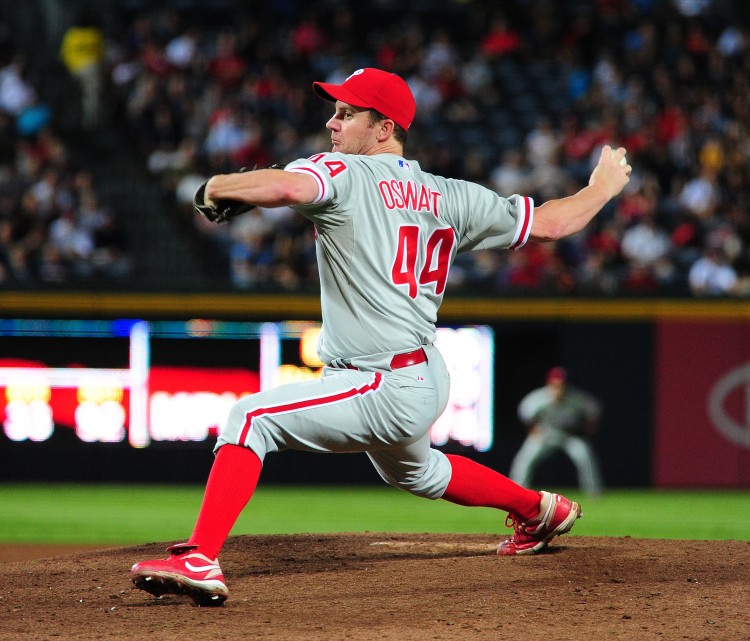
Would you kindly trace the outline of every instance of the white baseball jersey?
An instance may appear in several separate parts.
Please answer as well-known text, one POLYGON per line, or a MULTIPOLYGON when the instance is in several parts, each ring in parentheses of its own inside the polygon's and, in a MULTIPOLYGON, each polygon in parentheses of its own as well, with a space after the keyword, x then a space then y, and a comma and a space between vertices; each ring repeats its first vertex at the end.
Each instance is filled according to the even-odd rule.
POLYGON ((517 195, 505 198, 480 185, 461 180, 448 179, 422 171, 417 162, 391 154, 367 156, 323 152, 308 159, 291 162, 285 170, 311 174, 320 185, 315 203, 295 208, 316 224, 323 326, 319 348, 322 360, 327 363, 342 359, 346 361, 362 356, 402 351, 434 342, 438 308, 442 302, 450 267, 459 251, 493 248, 518 248, 527 241, 533 217, 533 200, 517 195))
POLYGON ((591 395, 567 384, 565 393, 560 399, 556 398, 554 392, 547 386, 543 386, 528 393, 519 404, 518 411, 519 419, 528 425, 533 425, 546 433, 559 433, 580 434, 585 433, 586 426, 589 422, 598 420, 602 412, 601 404, 591 395))
POLYGON ((316 224, 323 324, 318 352, 326 365, 321 378, 291 383, 244 397, 233 405, 215 448, 227 443, 250 447, 262 461, 269 452, 293 449, 321 452, 366 452, 383 480, 421 497, 441 498, 451 477, 451 466, 445 454, 431 447, 429 429, 443 412, 449 399, 450 377, 443 358, 433 344, 437 314, 447 284, 449 269, 458 252, 486 248, 517 248, 528 240, 533 214, 532 200, 518 195, 505 200, 489 189, 463 181, 446 179, 423 172, 417 163, 389 154, 370 156, 323 153, 287 164, 286 171, 306 173, 317 179, 318 193, 314 203, 295 208, 316 224))

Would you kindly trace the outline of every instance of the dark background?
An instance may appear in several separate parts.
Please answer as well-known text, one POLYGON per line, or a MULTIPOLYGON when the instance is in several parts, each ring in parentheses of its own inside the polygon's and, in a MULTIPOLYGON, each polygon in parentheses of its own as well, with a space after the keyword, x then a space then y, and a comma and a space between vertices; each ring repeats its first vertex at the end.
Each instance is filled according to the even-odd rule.
MULTIPOLYGON (((569 322, 504 322, 491 325, 495 333, 495 431, 493 448, 483 453, 450 442, 440 449, 447 452, 463 453, 506 474, 525 434, 516 416, 517 403, 528 391, 543 384, 546 371, 552 366, 563 365, 568 369, 570 382, 598 396, 605 408, 599 434, 594 438, 607 486, 646 486, 650 484, 652 412, 652 327, 651 323, 569 322)), ((154 443, 140 450, 126 444, 82 443, 70 429, 58 429, 47 443, 14 442, 0 434, 0 480, 33 481, 204 483, 212 461, 212 441, 184 443, 154 443)), ((325 455, 295 452, 268 455, 262 481, 277 483, 370 483, 381 482, 365 455, 325 455)), ((152 363, 162 365, 256 365, 258 348, 237 341, 153 339, 152 363)), ((112 363, 112 351, 104 359, 102 347, 111 341, 117 361, 122 354, 123 339, 35 338, 26 345, 35 344, 37 353, 65 365, 72 354, 85 366, 122 367, 125 363, 112 363)), ((573 465, 562 454, 550 460, 538 472, 536 483, 576 485, 573 465)))

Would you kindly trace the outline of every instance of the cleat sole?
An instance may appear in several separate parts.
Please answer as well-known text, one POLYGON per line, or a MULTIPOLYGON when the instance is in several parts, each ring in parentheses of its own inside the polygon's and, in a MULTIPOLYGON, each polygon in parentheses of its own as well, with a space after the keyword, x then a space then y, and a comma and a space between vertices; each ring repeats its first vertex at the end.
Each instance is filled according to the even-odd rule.
POLYGON ((228 595, 222 591, 214 591, 201 587, 193 585, 177 576, 169 575, 137 575, 132 578, 133 584, 138 588, 158 598, 166 594, 185 595, 191 598, 195 605, 202 607, 215 607, 222 606, 226 600, 228 595))

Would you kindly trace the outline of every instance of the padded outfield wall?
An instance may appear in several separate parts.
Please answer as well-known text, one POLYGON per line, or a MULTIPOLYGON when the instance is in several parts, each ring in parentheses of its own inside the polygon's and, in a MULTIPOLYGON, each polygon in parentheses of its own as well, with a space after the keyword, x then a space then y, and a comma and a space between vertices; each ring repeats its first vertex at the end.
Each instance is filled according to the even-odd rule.
MULTIPOLYGON (((451 439, 440 447, 446 451, 463 452, 506 473, 524 435, 515 413, 518 401, 530 389, 540 384, 549 366, 564 365, 572 382, 598 395, 605 407, 601 428, 595 440, 607 485, 615 487, 750 487, 750 303, 733 301, 510 299, 453 299, 445 303, 440 320, 445 326, 488 326, 493 338, 492 365, 492 444, 485 452, 451 439)), ((8 437, 7 416, 3 415, 4 431, 0 434, 1 480, 44 480, 154 482, 203 482, 211 463, 212 434, 201 440, 149 443, 147 447, 133 446, 128 439, 84 442, 69 430, 56 429, 50 437, 38 440, 8 437)), ((72 319, 89 321, 136 318, 157 322, 215 319, 234 322, 318 321, 319 309, 316 297, 218 294, 69 293, 59 294, 21 292, 0 294, 2 319, 72 319)), ((379 483, 364 455, 326 456, 290 452, 269 457, 265 465, 264 482, 379 483)), ((118 341, 87 341, 74 338, 40 340, 28 337, 32 357, 55 364, 77 360, 82 368, 89 362, 110 368, 107 352, 127 354, 118 341)), ((218 361, 239 376, 238 389, 250 389, 254 383, 232 369, 240 365, 235 349, 222 352, 193 341, 190 348, 177 350, 200 373, 208 358, 214 366, 218 361)), ((568 485, 576 483, 572 466, 563 456, 551 460, 539 473, 536 483, 568 485)), ((19 340, 0 336, 0 357, 17 355, 19 340)), ((4 386, 6 406, 12 395, 4 386)), ((81 403, 81 389, 72 401, 81 403)), ((169 367, 158 373, 169 378, 169 367)))

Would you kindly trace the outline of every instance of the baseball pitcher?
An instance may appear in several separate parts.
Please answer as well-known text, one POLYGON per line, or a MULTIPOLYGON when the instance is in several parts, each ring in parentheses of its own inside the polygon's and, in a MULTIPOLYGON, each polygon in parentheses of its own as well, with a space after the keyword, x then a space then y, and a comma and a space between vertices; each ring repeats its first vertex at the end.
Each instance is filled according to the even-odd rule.
POLYGON ((430 447, 429 428, 446 407, 450 383, 444 360, 433 345, 437 318, 452 263, 459 252, 491 248, 519 250, 529 241, 552 241, 580 231, 628 182, 631 168, 624 160, 626 151, 605 146, 587 186, 574 195, 535 207, 531 198, 519 194, 505 198, 478 184, 432 175, 403 155, 408 132, 417 108, 408 84, 398 75, 368 67, 354 72, 341 84, 313 83, 315 94, 335 104, 329 122, 332 150, 273 169, 214 176, 195 193, 196 209, 217 223, 253 207, 291 206, 315 225, 321 286, 322 326, 318 352, 325 365, 321 379, 289 384, 240 399, 231 410, 215 447, 215 458, 195 527, 188 541, 171 547, 167 558, 136 563, 130 573, 136 586, 154 595, 187 594, 199 605, 222 605, 229 593, 217 557, 235 522, 254 492, 266 455, 288 449, 330 453, 365 452, 385 482, 418 496, 470 506, 490 507, 507 512, 514 534, 498 545, 498 555, 536 554, 554 537, 569 531, 580 514, 580 506, 560 495, 528 489, 466 457, 445 454, 430 447))

